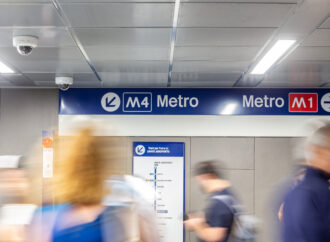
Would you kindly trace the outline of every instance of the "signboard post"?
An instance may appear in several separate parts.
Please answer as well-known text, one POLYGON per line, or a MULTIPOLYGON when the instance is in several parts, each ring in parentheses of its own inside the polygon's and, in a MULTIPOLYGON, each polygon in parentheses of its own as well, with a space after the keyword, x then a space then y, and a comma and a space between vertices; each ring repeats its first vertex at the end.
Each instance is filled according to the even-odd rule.
POLYGON ((153 187, 155 194, 154 204, 153 204, 158 223, 159 231, 162 242, 184 241, 183 214, 184 216, 184 193, 185 195, 184 184, 185 177, 184 170, 185 163, 184 158, 184 143, 162 142, 133 142, 133 174, 142 178, 153 187))

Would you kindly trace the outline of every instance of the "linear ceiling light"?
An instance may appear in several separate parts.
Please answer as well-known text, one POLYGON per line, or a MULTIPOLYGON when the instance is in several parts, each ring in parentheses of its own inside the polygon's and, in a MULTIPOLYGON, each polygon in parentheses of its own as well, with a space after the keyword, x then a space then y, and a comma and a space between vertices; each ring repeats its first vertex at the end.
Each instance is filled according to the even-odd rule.
POLYGON ((254 68, 251 73, 252 74, 261 75, 265 73, 276 61, 280 59, 289 48, 292 47, 296 40, 278 40, 275 44, 265 55, 254 68))
POLYGON ((173 19, 173 25, 171 37, 170 50, 169 65, 168 78, 168 82, 167 86, 169 87, 171 84, 172 74, 174 55, 175 43, 176 39, 177 29, 179 15, 180 3, 181 0, 175 0, 174 12, 173 19))
POLYGON ((4 63, 0 62, 0 73, 7 74, 14 73, 14 71, 6 65, 4 63))
POLYGON ((182 0, 176 0, 175 3, 174 13, 173 22, 172 36, 170 50, 170 61, 174 62, 173 61, 174 55, 174 51, 176 36, 176 30, 178 22, 179 13, 180 5, 180 1, 182 0))
POLYGON ((221 115, 229 115, 233 114, 237 106, 237 104, 235 103, 230 103, 228 104, 227 104, 221 113, 221 115))

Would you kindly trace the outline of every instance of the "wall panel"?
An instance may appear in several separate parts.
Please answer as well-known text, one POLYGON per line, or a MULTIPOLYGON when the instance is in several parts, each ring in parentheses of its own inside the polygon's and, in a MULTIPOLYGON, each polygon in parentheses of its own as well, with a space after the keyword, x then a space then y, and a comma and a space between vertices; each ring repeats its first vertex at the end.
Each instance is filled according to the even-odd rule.
POLYGON ((8 154, 15 155, 24 155, 28 154, 33 144, 39 139, 41 139, 42 129, 53 129, 57 130, 58 126, 58 89, 0 89, 0 151, 0 155, 8 154))

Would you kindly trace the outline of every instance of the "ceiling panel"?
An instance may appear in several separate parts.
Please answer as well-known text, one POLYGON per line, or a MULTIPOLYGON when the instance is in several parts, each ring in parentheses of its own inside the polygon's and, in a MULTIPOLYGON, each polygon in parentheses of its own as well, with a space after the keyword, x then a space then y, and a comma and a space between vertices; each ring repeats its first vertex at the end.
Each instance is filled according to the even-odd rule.
POLYGON ((49 88, 53 87, 54 88, 58 88, 58 86, 54 83, 56 82, 47 82, 41 81, 43 82, 34 82, 35 84, 35 86, 40 87, 45 87, 49 88))
POLYGON ((214 46, 210 47, 204 47, 196 46, 198 47, 191 46, 193 47, 176 47, 175 52, 175 60, 200 60, 223 61, 249 61, 253 59, 257 54, 261 47, 218 47, 214 46))
POLYGON ((257 3, 297 3, 297 0, 181 0, 181 2, 192 2, 207 3, 211 3, 209 2, 215 3, 213 2, 222 3, 257 3))
POLYGON ((0 11, 0 26, 64 26, 54 7, 52 4, 1 4, 0 11))
POLYGON ((181 6, 179 21, 179 27, 279 27, 290 10, 296 4, 251 4, 239 3, 241 4, 233 3, 183 3, 181 6))
POLYGON ((325 83, 325 84, 321 86, 325 87, 330 88, 330 82, 329 83, 325 83))
POLYGON ((182 82, 175 82, 177 81, 171 82, 171 87, 186 88, 200 88, 210 87, 208 88, 215 87, 233 87, 234 83, 235 82, 207 82, 199 80, 200 81, 182 82))
POLYGON ((119 87, 117 86, 124 87, 165 87, 167 84, 167 77, 168 77, 167 73, 118 73, 104 72, 100 72, 103 87, 119 87))
POLYGON ((8 47, 12 46, 13 36, 22 35, 30 35, 37 36, 39 39, 38 43, 38 47, 49 47, 70 46, 75 46, 75 44, 66 28, 62 27, 52 27, 46 28, 48 27, 34 28, 0 28, 0 47, 8 47))
POLYGON ((232 73, 243 72, 248 66, 249 62, 220 62, 200 61, 175 61, 173 65, 173 72, 195 72, 216 73, 232 73))
MULTIPOLYGON (((55 78, 57 74, 55 73, 25 73, 24 75, 30 79, 35 82, 42 83, 40 82, 55 83, 55 78)), ((96 82, 100 82, 96 77, 94 73, 76 73, 72 75, 74 79, 74 83, 77 82, 79 83, 84 82, 89 82, 87 83, 96 82)))
POLYGON ((14 63, 17 68, 22 72, 31 73, 50 73, 54 72, 61 73, 85 73, 92 72, 90 68, 83 57, 78 48, 73 47, 53 48, 37 48, 28 56, 22 56, 17 53, 16 49, 12 47, 10 48, 2 47, 0 50, 0 55, 2 58, 10 63, 14 63))
POLYGON ((320 27, 321 28, 330 28, 330 17, 328 17, 322 24, 320 27))
POLYGON ((105 46, 88 46, 84 47, 88 55, 92 60, 97 62, 104 61, 111 61, 134 60, 139 60, 137 61, 144 60, 169 60, 169 49, 165 47, 145 47, 137 46, 139 47, 131 46, 109 46, 105 48, 105 46))
POLYGON ((330 48, 330 29, 316 29, 313 34, 308 37, 302 44, 302 46, 329 46, 330 48))
POLYGON ((24 3, 22 4, 31 3, 49 3, 50 0, 0 0, 0 3, 24 3))
POLYGON ((3 87, 13 86, 13 84, 8 80, 4 78, 4 74, 0 74, 0 88, 3 87))
POLYGON ((275 69, 271 72, 280 72, 280 73, 284 72, 288 73, 297 72, 330 72, 330 61, 292 61, 286 60, 280 65, 274 68, 275 69))
POLYGON ((316 86, 318 86, 325 82, 329 81, 330 79, 330 72, 321 74, 322 73, 316 72, 311 72, 305 71, 307 72, 299 72, 279 73, 272 73, 262 81, 264 82, 277 83, 282 83, 284 82, 293 84, 306 83, 312 84, 316 86))
POLYGON ((306 61, 330 61, 330 47, 298 47, 287 59, 291 61, 293 60, 306 61))
MULTIPOLYGON (((54 79, 57 73, 74 74, 74 87, 166 87, 168 78, 170 45, 174 10, 174 0, 57 0, 61 5, 71 25, 64 26, 51 0, 0 0, 0 58, 8 64, 12 64, 23 75, 17 74, 8 76, 0 75, 0 86, 22 86, 57 87, 54 79), (13 35, 35 35, 39 37, 39 47, 29 56, 20 56, 12 46, 13 35), (72 39, 69 30, 74 32, 104 82, 99 82, 72 39)), ((176 40, 172 78, 172 87, 231 87, 248 68, 251 62, 261 49, 274 35, 278 27, 284 22, 285 18, 296 5, 297 0, 181 0, 176 40)), ((330 18, 328 18, 286 60, 268 74, 259 86, 265 87, 315 87, 330 82, 330 18)), ((295 12, 293 24, 289 24, 281 33, 300 33, 296 36, 303 36, 305 30, 319 23, 329 9, 317 10, 313 0, 306 0, 295 12), (308 6, 315 6, 310 11, 308 6)), ((255 85, 262 79, 251 76, 240 82, 244 85, 255 85)))
POLYGON ((7 75, 2 75, 3 79, 7 80, 15 86, 34 86, 34 82, 25 76, 18 74, 9 74, 7 75))
MULTIPOLYGON (((277 3, 295 3, 298 1, 296 0, 181 0, 182 4, 184 2, 199 2, 203 3, 203 2, 207 3, 214 2, 225 2, 250 3, 277 3)), ((99 2, 119 2, 119 0, 57 0, 62 3, 88 2, 92 3, 99 2)), ((175 0, 120 0, 120 2, 175 2, 175 0)), ((0 2, 3 1, 9 1, 7 0, 0 0, 0 2)), ((15 0, 15 1, 19 1, 19 0, 15 0)), ((21 1, 25 1, 24 0, 21 0, 21 1)), ((29 0, 25 0, 26 1, 28 1, 29 0)))
POLYGON ((102 83, 100 81, 96 82, 90 81, 74 81, 73 85, 71 86, 74 88, 98 88, 102 87, 102 83))
POLYGON ((290 82, 283 80, 285 81, 277 82, 261 82, 258 86, 258 87, 263 88, 306 88, 311 87, 309 88, 321 86, 320 85, 320 83, 316 82, 290 82))
MULTIPOLYGON (((70 87, 74 87, 93 88, 102 87, 100 82, 93 73, 78 73, 73 75, 74 81, 72 86, 70 87)), ((28 77, 32 80, 33 80, 36 85, 42 87, 57 87, 58 89, 58 85, 56 85, 55 80, 56 73, 30 73, 28 74, 24 74, 28 77)))
POLYGON ((169 28, 160 29, 154 28, 94 28, 96 29, 88 28, 76 28, 75 31, 80 41, 83 45, 89 57, 96 62, 104 61, 123 60, 169 60, 169 49, 171 33, 171 29, 169 28))
POLYGON ((73 27, 171 27, 173 19, 173 10, 174 4, 168 3, 161 4, 149 3, 78 3, 76 4, 63 4, 62 6, 73 27))
POLYGON ((181 72, 176 72, 172 73, 172 82, 178 82, 183 83, 196 82, 201 84, 201 86, 205 83, 214 83, 214 85, 221 85, 221 83, 229 83, 229 82, 233 84, 241 75, 243 73, 210 73, 190 72, 185 73, 181 72))
POLYGON ((137 3, 143 2, 141 3, 150 2, 154 3, 161 2, 175 2, 175 0, 57 0, 61 3, 95 3, 102 2, 104 3, 109 2, 107 3, 115 2, 119 3, 118 2, 130 3, 139 2, 137 3))
POLYGON ((167 61, 93 61, 93 64, 98 72, 105 72, 126 73, 165 73, 167 74, 169 66, 169 62, 167 61))
POLYGON ((270 73, 265 78, 262 82, 262 85, 266 86, 267 85, 271 86, 277 84, 281 86, 295 87, 293 86, 302 87, 304 86, 309 87, 313 86, 317 87, 325 83, 330 81, 330 61, 322 61, 324 62, 316 61, 291 61, 287 60, 277 67, 270 73))
POLYGON ((266 41, 270 38, 273 33, 275 29, 271 28, 179 28, 177 33, 176 46, 235 46, 260 46, 264 45, 266 41))
POLYGON ((0 77, 0 88, 14 87, 12 86, 14 86, 11 82, 4 80, 3 81, 0 77))
POLYGON ((170 42, 172 29, 170 28, 74 28, 75 33, 83 45, 87 46, 91 45, 92 46, 169 46, 170 42))

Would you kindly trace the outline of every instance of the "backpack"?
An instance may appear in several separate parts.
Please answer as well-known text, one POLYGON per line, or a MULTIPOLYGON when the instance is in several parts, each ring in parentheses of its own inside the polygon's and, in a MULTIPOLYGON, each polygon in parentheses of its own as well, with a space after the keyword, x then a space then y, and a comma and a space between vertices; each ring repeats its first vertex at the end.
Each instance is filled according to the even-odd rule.
POLYGON ((229 241, 234 242, 254 242, 256 239, 257 232, 257 228, 259 223, 258 219, 251 215, 246 214, 242 212, 242 210, 238 204, 235 200, 233 196, 229 195, 217 195, 212 197, 212 199, 214 199, 222 201, 230 210, 233 213, 234 217, 234 222, 232 232, 231 232, 229 241))

